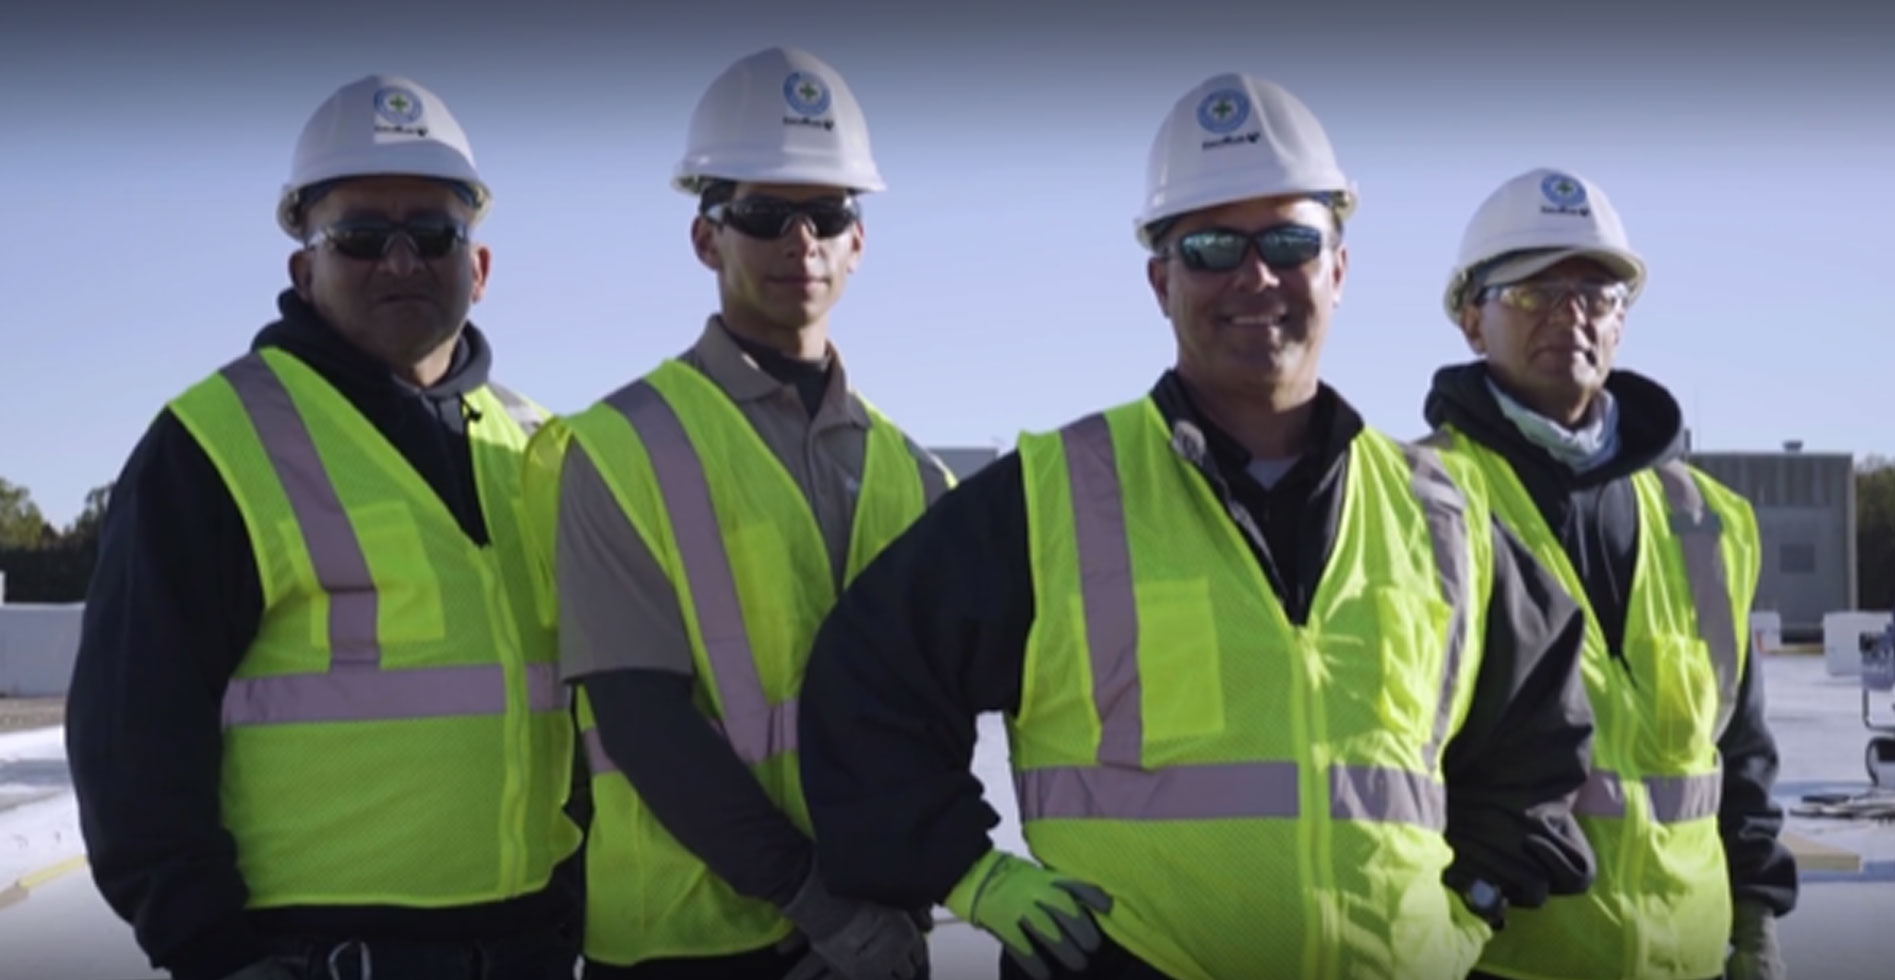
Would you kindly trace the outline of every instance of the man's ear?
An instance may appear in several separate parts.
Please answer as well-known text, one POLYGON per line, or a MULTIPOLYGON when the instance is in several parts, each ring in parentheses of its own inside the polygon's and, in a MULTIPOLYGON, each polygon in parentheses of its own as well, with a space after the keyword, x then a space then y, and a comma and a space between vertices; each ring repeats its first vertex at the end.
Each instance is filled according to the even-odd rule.
POLYGON ((287 261, 287 269, 292 287, 299 297, 306 302, 310 302, 310 279, 311 275, 309 254, 307 249, 298 249, 290 254, 287 261))
POLYGON ((1486 346, 1482 330, 1481 314, 1479 307, 1472 304, 1464 304, 1461 309, 1460 324, 1462 332, 1470 350, 1479 355, 1486 356, 1486 346))
POLYGON ((1169 278, 1170 268, 1167 260, 1154 256, 1147 259, 1147 278, 1155 299, 1162 314, 1169 315, 1169 278))
POLYGON ((846 270, 852 276, 859 268, 864 254, 866 233, 866 227, 864 222, 858 220, 850 232, 850 245, 846 261, 846 270))
POLYGON ((1332 307, 1340 306, 1342 302, 1347 275, 1349 254, 1347 245, 1339 242, 1334 249, 1334 258, 1332 275, 1332 307))
POLYGON ((470 259, 473 264, 473 273, 471 297, 472 302, 478 303, 484 295, 484 290, 490 276, 492 255, 490 247, 484 244, 478 244, 472 251, 470 259))
POLYGON ((717 229, 709 220, 700 215, 693 219, 690 229, 690 236, 695 254, 702 265, 711 270, 721 272, 723 265, 722 258, 716 247, 715 237, 717 229))

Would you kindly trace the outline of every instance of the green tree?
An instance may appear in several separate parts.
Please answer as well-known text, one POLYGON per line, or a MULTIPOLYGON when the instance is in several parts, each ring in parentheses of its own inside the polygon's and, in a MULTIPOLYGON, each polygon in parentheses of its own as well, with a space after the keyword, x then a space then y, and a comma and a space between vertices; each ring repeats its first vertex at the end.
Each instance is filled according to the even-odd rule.
POLYGON ((45 544, 50 528, 27 489, 0 478, 0 549, 16 549, 37 548, 45 544))
POLYGON ((1858 590, 1858 607, 1865 609, 1895 609, 1895 460, 1877 456, 1869 456, 1858 464, 1856 479, 1858 590))
POLYGON ((68 542, 88 549, 95 546, 113 485, 108 483, 91 489, 86 495, 82 511, 65 530, 63 537, 68 542))

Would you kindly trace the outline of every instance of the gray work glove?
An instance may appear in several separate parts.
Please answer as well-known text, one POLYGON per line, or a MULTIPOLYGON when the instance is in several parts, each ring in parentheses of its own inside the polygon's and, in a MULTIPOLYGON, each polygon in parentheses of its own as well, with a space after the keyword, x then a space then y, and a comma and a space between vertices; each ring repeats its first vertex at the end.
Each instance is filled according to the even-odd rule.
POLYGON ((1787 972, 1778 941, 1775 916, 1768 908, 1753 902, 1739 902, 1734 909, 1732 935, 1733 952, 1727 965, 1726 980, 1786 980, 1787 972))
POLYGON ((795 897, 781 909, 807 942, 810 951, 783 980, 817 980, 824 977, 839 980, 913 980, 927 963, 928 941, 915 915, 903 910, 834 896, 826 890, 818 872, 813 868, 795 897))
POLYGON ((304 980, 302 973, 288 965, 283 959, 272 957, 254 962, 223 978, 223 980, 304 980))

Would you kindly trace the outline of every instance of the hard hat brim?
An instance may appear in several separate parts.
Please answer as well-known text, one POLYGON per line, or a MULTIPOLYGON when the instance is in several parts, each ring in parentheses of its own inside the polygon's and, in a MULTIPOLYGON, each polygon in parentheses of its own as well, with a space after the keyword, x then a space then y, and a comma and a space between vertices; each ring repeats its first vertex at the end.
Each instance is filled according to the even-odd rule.
POLYGON ((792 161, 774 165, 747 166, 740 164, 726 166, 680 167, 670 182, 673 188, 685 194, 696 195, 710 181, 728 181, 734 183, 807 185, 845 188, 859 195, 886 191, 887 186, 879 172, 870 170, 839 172, 818 162, 805 163, 792 161))
POLYGON ((1232 190, 1220 188, 1192 193, 1189 189, 1162 203, 1149 207, 1134 219, 1134 235, 1140 246, 1149 251, 1155 246, 1150 231, 1161 222, 1172 222, 1191 214, 1252 200, 1307 198, 1323 200, 1334 209, 1338 221, 1347 221, 1353 216, 1359 201, 1359 191, 1354 180, 1340 179, 1335 182, 1342 186, 1305 190, 1293 188, 1284 190, 1239 188, 1232 190))
MULTIPOLYGON (((1569 259, 1582 258, 1598 262, 1630 286, 1628 304, 1637 299, 1645 284, 1647 268, 1642 258, 1634 252, 1602 246, 1584 246, 1535 250, 1504 260, 1487 269, 1481 278, 1483 286, 1508 284, 1528 278, 1569 259)), ((1459 326, 1461 307, 1468 271, 1464 270, 1452 277, 1444 294, 1444 307, 1451 322, 1459 326)))
POLYGON ((299 216, 304 204, 303 193, 319 184, 339 183, 343 181, 384 177, 412 177, 460 184, 471 190, 474 196, 473 213, 470 225, 478 225, 490 212, 493 200, 492 192, 485 183, 477 179, 402 172, 360 173, 346 174, 300 185, 285 185, 279 197, 276 212, 277 222, 286 235, 300 242, 301 238, 299 216))

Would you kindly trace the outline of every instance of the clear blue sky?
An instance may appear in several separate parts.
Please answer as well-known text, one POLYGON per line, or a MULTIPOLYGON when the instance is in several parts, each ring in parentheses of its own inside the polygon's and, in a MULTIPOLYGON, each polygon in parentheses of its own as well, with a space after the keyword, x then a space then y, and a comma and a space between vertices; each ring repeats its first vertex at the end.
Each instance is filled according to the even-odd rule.
POLYGON ((867 258, 833 319, 834 337, 863 392, 930 445, 996 444, 1142 392, 1172 357, 1170 333, 1149 295, 1131 230, 1150 140, 1173 101, 1212 72, 1245 69, 1289 85, 1320 115, 1365 197, 1350 233, 1352 276, 1325 359, 1325 375, 1377 426, 1414 436, 1430 373, 1468 354, 1436 298, 1467 215, 1500 180, 1539 164, 1573 168, 1605 186, 1654 272, 1631 322, 1620 362, 1672 386, 1703 449, 1765 449, 1801 437, 1809 450, 1895 454, 1889 405, 1895 197, 1895 4, 1809 0, 1760 12, 1693 13, 1667 3, 1491 4, 1492 12, 1444 13, 1442 4, 1313 3, 1294 16, 1260 2, 813 4, 687 2, 459 4, 98 4, 79 0, 0 14, 0 208, 10 227, 1 238, 0 475, 29 487, 49 520, 69 521, 89 487, 110 480, 162 401, 243 349, 273 311, 289 245, 270 217, 299 127, 333 88, 371 70, 409 73, 444 97, 469 133, 498 202, 483 235, 496 251, 491 293, 473 317, 495 340, 498 376, 559 410, 575 410, 690 342, 716 297, 686 243, 691 202, 666 186, 698 94, 732 59, 775 42, 805 46, 840 68, 866 109, 889 192, 869 199, 867 258))

